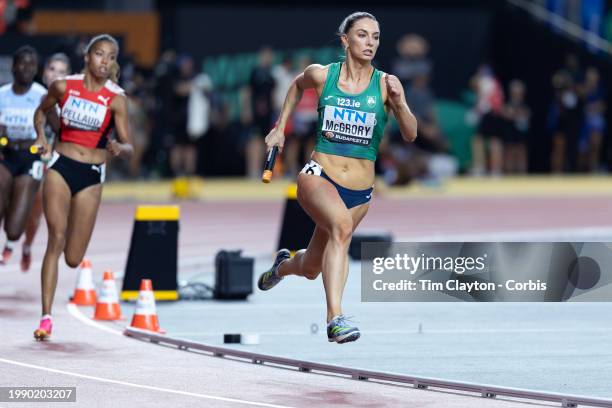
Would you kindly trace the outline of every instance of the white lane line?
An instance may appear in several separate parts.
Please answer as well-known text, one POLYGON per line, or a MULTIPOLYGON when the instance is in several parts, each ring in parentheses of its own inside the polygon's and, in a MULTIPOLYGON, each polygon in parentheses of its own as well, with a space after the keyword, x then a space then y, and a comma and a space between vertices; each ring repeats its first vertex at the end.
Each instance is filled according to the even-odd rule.
POLYGON ((164 388, 128 382, 106 378, 87 375, 35 365, 2 358, 0 358, 0 362, 13 365, 40 370, 60 374, 81 378, 102 382, 161 392, 212 400, 237 403, 254 406, 277 408, 291 408, 287 406, 271 404, 245 400, 217 396, 206 394, 195 393, 164 388))
POLYGON ((85 324, 108 333, 120 336, 124 336, 123 335, 122 331, 116 330, 94 321, 88 318, 79 310, 78 306, 72 303, 67 303, 66 307, 69 313, 75 318, 85 324))

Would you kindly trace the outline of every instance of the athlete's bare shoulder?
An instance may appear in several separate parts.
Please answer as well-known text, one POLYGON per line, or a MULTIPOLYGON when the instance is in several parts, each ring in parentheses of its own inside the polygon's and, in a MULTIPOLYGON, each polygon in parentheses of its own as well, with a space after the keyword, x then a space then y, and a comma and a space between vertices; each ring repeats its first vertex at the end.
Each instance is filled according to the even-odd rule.
POLYGON ((302 89, 314 88, 320 91, 325 83, 329 66, 325 66, 318 64, 314 64, 307 66, 303 73, 297 77, 299 87, 302 89))
POLYGON ((59 99, 61 99, 66 91, 67 85, 66 79, 58 79, 54 81, 53 81, 49 87, 48 89, 49 93, 50 94, 58 98, 59 99))
POLYGON ((327 75, 328 67, 317 64, 313 64, 306 67, 304 71, 298 78, 298 84, 301 89, 315 88, 317 89, 321 88, 325 82, 327 75))
POLYGON ((311 64, 304 70, 304 75, 318 84, 325 82, 329 68, 329 65, 324 66, 320 64, 311 64))
POLYGON ((120 93, 115 96, 111 102, 111 109, 114 111, 120 110, 124 110, 127 111, 127 98, 125 94, 126 93, 120 93))

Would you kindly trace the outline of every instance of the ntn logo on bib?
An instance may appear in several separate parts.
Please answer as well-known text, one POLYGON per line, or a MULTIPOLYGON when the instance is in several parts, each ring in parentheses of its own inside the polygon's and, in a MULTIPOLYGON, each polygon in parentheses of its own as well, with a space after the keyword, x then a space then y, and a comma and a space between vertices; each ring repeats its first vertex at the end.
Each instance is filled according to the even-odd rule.
POLYGON ((376 114, 372 112, 368 112, 327 105, 325 108, 323 116, 323 125, 321 130, 328 139, 340 142, 344 142, 364 144, 364 141, 351 140, 353 137, 363 139, 371 140, 374 132, 374 128, 376 124, 376 114), (338 137, 338 134, 349 136, 351 139, 338 137))
POLYGON ((33 125, 33 115, 36 107, 27 108, 11 107, 4 107, 0 112, 0 124, 7 126, 14 125, 33 125))
POLYGON ((28 108, 22 108, 9 107, 1 109, 0 113, 0 125, 6 127, 6 135, 11 139, 36 139, 36 134, 33 122, 33 117, 36 107, 28 108))
POLYGON ((96 103, 92 101, 72 95, 70 95, 62 107, 61 114, 62 120, 66 126, 83 130, 95 131, 100 130, 107 114, 108 108, 102 104, 96 103))

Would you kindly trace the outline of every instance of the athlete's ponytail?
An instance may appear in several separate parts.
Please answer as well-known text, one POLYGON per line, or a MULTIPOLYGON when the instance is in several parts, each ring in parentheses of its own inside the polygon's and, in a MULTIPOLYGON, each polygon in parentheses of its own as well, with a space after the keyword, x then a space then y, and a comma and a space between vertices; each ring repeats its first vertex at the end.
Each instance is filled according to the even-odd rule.
POLYGON ((119 63, 115 62, 110 66, 110 80, 115 83, 118 83, 120 75, 120 68, 119 63))

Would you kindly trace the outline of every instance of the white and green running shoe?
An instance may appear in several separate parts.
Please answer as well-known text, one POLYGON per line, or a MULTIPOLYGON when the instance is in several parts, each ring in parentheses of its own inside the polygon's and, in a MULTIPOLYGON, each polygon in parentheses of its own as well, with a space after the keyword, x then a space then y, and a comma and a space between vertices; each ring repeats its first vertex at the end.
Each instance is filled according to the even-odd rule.
POLYGON ((327 334, 329 342, 345 343, 355 341, 360 338, 360 332, 358 328, 350 324, 349 319, 343 315, 338 315, 329 322, 327 326, 327 334))
POLYGON ((258 288, 263 291, 267 291, 279 283, 283 278, 283 277, 278 276, 278 269, 281 263, 290 258, 290 251, 287 249, 280 249, 277 254, 273 265, 271 269, 261 275, 258 281, 258 288))

